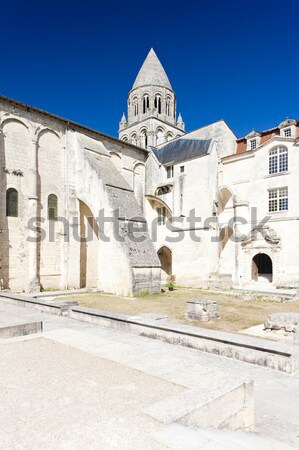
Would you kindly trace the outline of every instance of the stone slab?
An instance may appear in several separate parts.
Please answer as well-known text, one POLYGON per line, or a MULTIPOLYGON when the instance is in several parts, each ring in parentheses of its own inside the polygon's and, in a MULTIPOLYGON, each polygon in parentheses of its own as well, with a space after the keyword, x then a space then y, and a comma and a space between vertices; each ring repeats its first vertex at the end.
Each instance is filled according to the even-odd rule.
POLYGON ((42 332, 43 326, 42 321, 29 321, 21 316, 9 313, 0 310, 0 339, 7 339, 42 332))
POLYGON ((163 323, 168 321, 168 316, 166 315, 154 313, 141 313, 143 314, 138 314, 133 316, 129 316, 134 320, 136 319, 139 320, 156 321, 160 323, 164 322, 163 323))
POLYGON ((43 325, 42 322, 31 322, 33 323, 28 323, 4 327, 0 327, 0 339, 5 339, 28 335, 37 333, 41 333, 43 329, 43 325))
POLYGON ((143 412, 147 414, 154 419, 165 424, 169 424, 175 422, 179 422, 189 426, 198 426, 206 428, 226 426, 232 429, 241 429, 252 430, 254 426, 253 384, 253 382, 240 382, 240 378, 239 380, 231 378, 223 374, 218 374, 211 383, 210 378, 204 378, 200 379, 197 387, 193 389, 188 390, 143 410, 143 412))
POLYGON ((163 429, 163 430, 155 434, 155 437, 164 445, 173 450, 179 450, 183 449, 188 450, 259 450, 292 450, 294 447, 270 438, 266 438, 256 433, 247 433, 239 431, 235 432, 227 430, 216 430, 192 429, 186 427, 180 424, 171 424, 163 429))
POLYGON ((266 330, 267 329, 274 330, 278 330, 282 329, 286 331, 287 332, 295 332, 297 328, 298 326, 299 328, 299 313, 296 313, 284 312, 282 313, 273 313, 269 315, 268 316, 266 321, 264 325, 266 330))

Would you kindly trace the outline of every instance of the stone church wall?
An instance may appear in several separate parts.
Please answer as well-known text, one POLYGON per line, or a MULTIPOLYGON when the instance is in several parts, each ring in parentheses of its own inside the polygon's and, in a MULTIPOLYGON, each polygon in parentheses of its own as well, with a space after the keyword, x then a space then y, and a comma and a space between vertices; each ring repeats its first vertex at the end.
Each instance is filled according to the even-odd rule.
POLYGON ((51 115, 3 97, 0 102, 0 155, 1 159, 0 248, 0 278, 1 288, 22 291, 65 288, 94 287, 109 292, 131 295, 144 290, 154 292, 160 290, 160 262, 145 231, 143 244, 135 243, 133 250, 128 235, 118 242, 112 222, 106 229, 110 242, 103 242, 101 224, 98 220, 101 209, 106 217, 112 217, 115 210, 125 208, 126 214, 131 213, 133 218, 129 216, 120 219, 121 225, 128 226, 129 221, 144 221, 142 210, 134 195, 134 190, 138 192, 140 204, 143 197, 144 187, 144 168, 147 152, 51 115), (16 188, 19 196, 17 217, 6 217, 6 192, 8 188, 16 188), (49 219, 48 197, 54 194, 57 198, 57 220, 49 219), (138 253, 144 257, 135 257, 138 253))

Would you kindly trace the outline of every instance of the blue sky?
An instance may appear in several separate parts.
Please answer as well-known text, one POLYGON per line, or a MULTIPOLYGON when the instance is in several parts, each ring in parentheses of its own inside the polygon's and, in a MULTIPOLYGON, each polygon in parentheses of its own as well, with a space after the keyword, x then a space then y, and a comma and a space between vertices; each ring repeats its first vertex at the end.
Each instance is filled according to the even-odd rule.
POLYGON ((222 118, 226 121, 239 138, 252 129, 261 130, 275 126, 286 117, 299 119, 299 33, 298 28, 299 0, 291 0, 284 3, 278 0, 202 1, 162 1, 153 0, 149 2, 126 1, 108 2, 86 0, 81 2, 66 0, 36 1, 13 0, 1 3, 1 51, 0 94, 17 99, 117 137, 118 123, 126 106, 127 93, 131 88, 138 71, 150 48, 154 48, 166 71, 177 95, 178 111, 182 113, 188 131, 222 118))

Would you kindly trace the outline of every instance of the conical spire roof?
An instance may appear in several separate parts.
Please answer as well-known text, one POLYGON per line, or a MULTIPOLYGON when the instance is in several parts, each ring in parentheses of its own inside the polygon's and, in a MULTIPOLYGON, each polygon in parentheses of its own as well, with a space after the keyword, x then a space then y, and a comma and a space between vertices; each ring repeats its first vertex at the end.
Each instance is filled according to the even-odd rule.
POLYGON ((159 85, 164 86, 172 90, 170 82, 162 65, 153 49, 151 49, 146 58, 136 78, 132 89, 134 89, 146 85, 159 85))
POLYGON ((125 113, 123 113, 120 123, 122 124, 126 124, 127 122, 126 118, 125 113))

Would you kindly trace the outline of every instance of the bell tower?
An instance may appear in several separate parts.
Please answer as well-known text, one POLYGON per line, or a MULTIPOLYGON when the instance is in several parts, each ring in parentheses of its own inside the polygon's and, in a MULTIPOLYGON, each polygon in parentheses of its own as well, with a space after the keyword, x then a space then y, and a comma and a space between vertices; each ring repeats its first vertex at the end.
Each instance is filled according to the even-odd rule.
POLYGON ((126 141, 144 148, 151 146, 156 147, 168 141, 185 134, 184 125, 181 115, 179 115, 179 119, 176 118, 176 97, 165 71, 155 52, 152 48, 146 58, 136 78, 132 88, 128 96, 128 109, 127 118, 124 113, 119 125, 119 139, 126 141))

